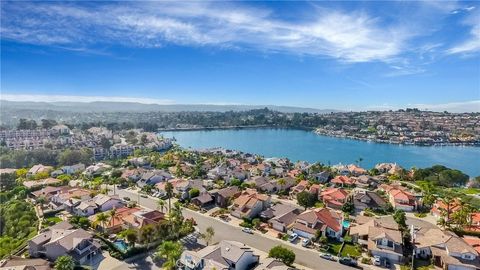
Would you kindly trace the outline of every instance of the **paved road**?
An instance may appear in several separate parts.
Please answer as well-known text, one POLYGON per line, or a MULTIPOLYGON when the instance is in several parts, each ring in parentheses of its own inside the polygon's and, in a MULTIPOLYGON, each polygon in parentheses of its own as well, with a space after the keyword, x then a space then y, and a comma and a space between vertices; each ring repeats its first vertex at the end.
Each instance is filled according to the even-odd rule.
MULTIPOLYGON (((203 232, 208 226, 212 226, 214 228, 215 234, 213 241, 228 240, 238 241, 262 251, 267 252, 273 247, 280 244, 287 246, 295 252, 296 256, 295 262, 301 265, 314 269, 327 269, 352 270, 353 268, 342 265, 336 262, 326 260, 319 257, 319 253, 316 251, 302 248, 281 240, 267 237, 257 232, 252 235, 242 232, 240 228, 214 218, 209 217, 188 209, 184 209, 183 213, 184 217, 188 218, 193 217, 197 222, 200 231, 203 232)), ((140 197, 140 201, 139 204, 147 208, 156 209, 156 200, 152 198, 146 198, 140 197)), ((138 195, 127 190, 117 190, 117 194, 121 197, 129 197, 132 201, 137 201, 138 195)))

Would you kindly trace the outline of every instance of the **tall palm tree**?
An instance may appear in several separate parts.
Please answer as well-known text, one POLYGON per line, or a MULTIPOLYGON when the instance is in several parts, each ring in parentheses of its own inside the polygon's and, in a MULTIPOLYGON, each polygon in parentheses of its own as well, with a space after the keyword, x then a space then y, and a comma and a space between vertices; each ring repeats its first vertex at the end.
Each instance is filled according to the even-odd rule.
POLYGON ((118 217, 118 214, 116 209, 115 207, 111 209, 108 213, 108 215, 110 218, 109 220, 110 224, 114 225, 114 219, 118 217))
POLYGON ((166 196, 167 194, 168 200, 168 212, 170 215, 171 209, 171 199, 173 196, 173 187, 172 183, 168 182, 167 182, 165 186, 166 196))

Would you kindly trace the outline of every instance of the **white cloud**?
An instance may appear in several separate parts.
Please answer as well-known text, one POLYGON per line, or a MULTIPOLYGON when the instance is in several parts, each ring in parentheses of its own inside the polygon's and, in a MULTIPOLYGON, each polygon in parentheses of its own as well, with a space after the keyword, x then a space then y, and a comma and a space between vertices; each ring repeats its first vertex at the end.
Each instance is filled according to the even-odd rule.
POLYGON ((5 94, 1 93, 0 96, 0 100, 17 101, 22 101, 45 102, 94 102, 98 101, 113 102, 133 102, 147 104, 160 104, 162 105, 175 104, 174 100, 164 99, 158 99, 135 97, 126 97, 104 96, 85 96, 63 95, 39 95, 17 94, 5 94))
POLYGON ((191 2, 149 2, 140 4, 124 3, 80 6, 74 3, 63 4, 59 3, 5 3, 2 8, 2 26, 1 33, 3 38, 29 43, 46 45, 79 46, 98 43, 145 47, 160 47, 168 43, 183 45, 229 47, 261 50, 269 52, 283 52, 304 55, 326 56, 348 62, 386 61, 402 53, 405 49, 407 41, 414 36, 414 32, 399 25, 388 24, 364 12, 344 12, 327 9, 312 9, 315 15, 313 19, 292 22, 278 19, 270 10, 254 8, 238 4, 191 2))
POLYGON ((465 9, 471 12, 464 21, 464 25, 471 27, 470 34, 468 38, 462 42, 454 46, 447 50, 447 54, 468 54, 480 52, 480 11, 476 10, 475 12, 474 7, 470 7, 465 9))

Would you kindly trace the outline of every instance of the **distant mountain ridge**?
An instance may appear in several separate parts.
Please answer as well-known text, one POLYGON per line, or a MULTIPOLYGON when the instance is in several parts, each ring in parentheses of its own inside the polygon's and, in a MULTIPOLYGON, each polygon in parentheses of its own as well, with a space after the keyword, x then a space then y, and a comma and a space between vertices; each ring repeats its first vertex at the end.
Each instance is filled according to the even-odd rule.
POLYGON ((2 111, 9 110, 42 110, 59 111, 82 112, 154 112, 152 111, 169 112, 194 111, 205 112, 210 111, 215 112, 238 111, 244 111, 267 108, 275 111, 287 113, 315 113, 324 114, 334 112, 339 112, 339 110, 306 108, 290 106, 262 105, 219 105, 197 104, 174 104, 170 105, 150 104, 146 104, 134 102, 106 102, 102 101, 94 102, 43 102, 21 101, 16 101, 0 100, 0 107, 2 111))

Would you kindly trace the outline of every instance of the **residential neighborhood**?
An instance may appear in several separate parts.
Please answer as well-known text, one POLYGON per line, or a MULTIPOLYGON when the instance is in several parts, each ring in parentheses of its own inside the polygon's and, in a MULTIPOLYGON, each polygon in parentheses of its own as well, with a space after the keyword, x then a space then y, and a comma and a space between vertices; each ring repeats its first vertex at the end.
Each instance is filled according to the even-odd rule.
POLYGON ((475 197, 458 189, 457 178, 450 179, 452 186, 433 189, 435 179, 428 176, 431 168, 407 170, 395 164, 382 163, 369 170, 357 164, 327 166, 319 163, 298 162, 293 163, 287 159, 266 159, 257 155, 218 148, 199 151, 176 147, 162 152, 142 150, 126 157, 121 162, 108 160, 86 164, 77 163, 55 167, 38 164, 30 168, 2 169, 2 186, 10 188, 5 198, 23 204, 38 220, 30 225, 30 234, 25 236, 22 244, 5 253, 0 269, 23 265, 37 269, 48 269, 66 256, 77 265, 101 268, 102 263, 112 264, 119 269, 128 269, 130 260, 144 254, 160 268, 162 264, 180 269, 319 269, 314 260, 326 265, 337 261, 336 268, 355 266, 374 270, 378 267, 399 268, 407 266, 446 269, 478 269, 480 260, 478 249, 480 227, 478 202, 475 197), (166 248, 179 250, 173 258, 163 252, 166 248), (297 255, 293 262, 284 258, 290 252, 297 255), (223 235, 224 230, 232 232, 223 235), (263 242, 257 246, 254 241, 263 242))

